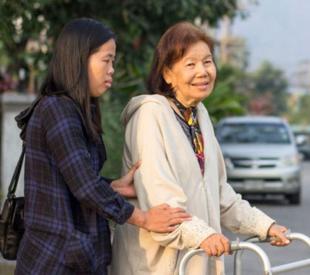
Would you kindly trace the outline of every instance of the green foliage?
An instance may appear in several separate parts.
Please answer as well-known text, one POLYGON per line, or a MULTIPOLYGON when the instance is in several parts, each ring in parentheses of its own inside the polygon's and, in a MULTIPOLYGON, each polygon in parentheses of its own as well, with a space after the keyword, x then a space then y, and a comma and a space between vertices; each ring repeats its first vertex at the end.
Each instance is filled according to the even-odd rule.
POLYGON ((298 98, 296 103, 288 110, 287 114, 289 121, 291 124, 308 125, 310 124, 310 95, 306 94, 298 98))
POLYGON ((268 111, 264 114, 275 115, 280 115, 284 113, 287 109, 287 100, 288 82, 285 76, 283 71, 275 67, 267 61, 264 61, 261 65, 253 74, 249 74, 248 81, 248 93, 250 100, 255 101, 260 101, 264 104, 269 106, 265 106, 268 111))
POLYGON ((212 94, 204 102, 210 114, 213 121, 216 122, 223 117, 234 115, 241 115, 248 113, 266 115, 283 115, 287 110, 288 86, 288 82, 283 72, 268 62, 263 62, 257 70, 251 73, 244 72, 227 64, 219 68, 218 75, 217 84, 212 94))
POLYGON ((100 1, 76 0, 2 0, 0 12, 1 23, 0 32, 5 52, 10 58, 9 71, 16 74, 21 67, 28 72, 34 67, 38 69, 34 72, 39 75, 44 73, 47 61, 52 50, 54 41, 64 24, 73 18, 82 17, 91 17, 102 20, 114 30, 118 36, 119 67, 123 73, 123 80, 136 82, 138 88, 143 86, 144 81, 151 58, 154 46, 160 36, 168 26, 178 21, 183 20, 193 21, 197 17, 214 25, 224 15, 234 16, 236 12, 237 0, 172 0, 168 2, 163 0, 112 0, 100 1), (37 43, 35 49, 29 50, 29 42, 37 43), (138 67, 141 73, 135 72, 138 67))
POLYGON ((226 65, 219 68, 217 73, 218 77, 216 85, 214 90, 212 94, 206 99, 205 99, 204 103, 207 108, 213 122, 213 123, 217 123, 220 119, 227 116, 238 115, 243 115, 246 111, 244 103, 246 99, 238 90, 238 85, 244 76, 242 72, 228 65, 226 65))
POLYGON ((104 96, 102 102, 101 106, 103 130, 104 131, 103 138, 106 147, 107 155, 107 160, 105 163, 102 173, 105 177, 115 178, 119 177, 121 172, 121 162, 123 146, 124 129, 121 123, 120 118, 121 112, 124 107, 117 99, 112 99, 108 97, 113 97, 113 94, 109 93, 104 96))

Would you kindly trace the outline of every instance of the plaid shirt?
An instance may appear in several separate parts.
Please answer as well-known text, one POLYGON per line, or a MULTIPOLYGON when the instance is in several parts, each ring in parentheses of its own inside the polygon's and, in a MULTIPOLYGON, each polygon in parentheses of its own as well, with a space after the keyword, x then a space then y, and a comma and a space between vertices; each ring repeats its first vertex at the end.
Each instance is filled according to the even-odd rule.
POLYGON ((118 193, 114 192, 107 181, 99 175, 99 173, 106 158, 103 141, 97 144, 89 140, 81 111, 70 98, 63 96, 44 96, 35 109, 27 126, 26 139, 25 178, 25 224, 26 230, 19 249, 17 263, 16 274, 104 274, 105 270, 111 259, 110 233, 107 219, 111 219, 120 224, 124 223, 131 215, 133 211, 133 206, 125 201, 118 193))

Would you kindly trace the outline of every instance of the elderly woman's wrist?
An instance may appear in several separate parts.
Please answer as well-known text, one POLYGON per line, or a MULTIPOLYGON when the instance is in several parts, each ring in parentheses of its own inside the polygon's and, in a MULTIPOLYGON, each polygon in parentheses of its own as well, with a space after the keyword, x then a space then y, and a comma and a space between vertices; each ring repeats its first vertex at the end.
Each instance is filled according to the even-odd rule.
POLYGON ((275 221, 272 223, 271 223, 267 231, 266 237, 270 237, 270 231, 272 228, 276 223, 275 221))

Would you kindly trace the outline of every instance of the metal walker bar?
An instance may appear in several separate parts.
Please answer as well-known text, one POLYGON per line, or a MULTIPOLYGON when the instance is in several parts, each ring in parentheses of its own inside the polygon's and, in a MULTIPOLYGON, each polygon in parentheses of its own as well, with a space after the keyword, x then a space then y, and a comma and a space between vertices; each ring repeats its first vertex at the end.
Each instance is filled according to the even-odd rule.
MULTIPOLYGON (((298 261, 297 261, 286 264, 281 265, 268 268, 264 266, 264 274, 278 274, 285 271, 289 271, 301 268, 308 266, 310 266, 310 259, 306 259, 298 261)), ((303 242, 309 246, 310 248, 310 238, 307 236, 303 234, 299 233, 287 233, 287 238, 291 240, 299 240, 303 242)), ((241 275, 241 260, 242 252, 243 251, 239 250, 235 252, 235 258, 234 275, 241 275)), ((249 239, 246 241, 252 243, 258 243, 267 242, 270 240, 262 241, 261 241, 256 237, 249 239)))
MULTIPOLYGON (((234 268, 234 275, 241 275, 241 253, 238 252, 241 250, 250 250, 256 253, 260 258, 263 264, 264 275, 268 275, 277 274, 281 272, 293 270, 308 266, 310 266, 310 258, 277 266, 271 267, 269 259, 266 253, 257 245, 253 242, 262 242, 258 238, 254 237, 244 242, 235 241, 231 242, 231 250, 232 252, 236 251, 236 260, 234 268)), ((186 266, 191 257, 195 255, 201 253, 205 253, 201 248, 196 250, 192 250, 186 253, 182 259, 180 263, 179 271, 179 275, 185 275, 186 266)), ((291 240, 299 240, 305 242, 310 248, 310 238, 304 234, 298 233, 288 233, 287 238, 291 240)))

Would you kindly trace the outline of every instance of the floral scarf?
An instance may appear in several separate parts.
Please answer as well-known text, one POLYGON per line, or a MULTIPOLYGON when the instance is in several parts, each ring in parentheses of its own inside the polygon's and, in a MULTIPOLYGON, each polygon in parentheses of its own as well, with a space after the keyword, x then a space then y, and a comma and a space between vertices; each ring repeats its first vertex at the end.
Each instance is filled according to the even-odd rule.
POLYGON ((191 107, 187 108, 175 98, 172 98, 173 103, 175 104, 179 111, 182 116, 182 118, 186 123, 189 128, 190 132, 190 138, 192 142, 192 145, 198 161, 201 170, 202 176, 204 173, 204 166, 205 162, 204 153, 203 136, 202 136, 198 121, 197 114, 197 108, 195 107, 191 107))

